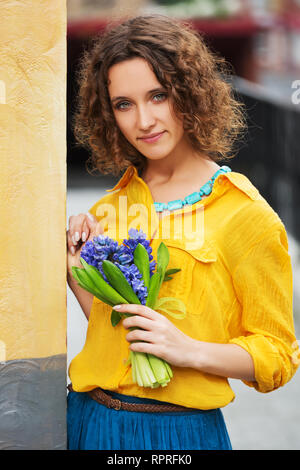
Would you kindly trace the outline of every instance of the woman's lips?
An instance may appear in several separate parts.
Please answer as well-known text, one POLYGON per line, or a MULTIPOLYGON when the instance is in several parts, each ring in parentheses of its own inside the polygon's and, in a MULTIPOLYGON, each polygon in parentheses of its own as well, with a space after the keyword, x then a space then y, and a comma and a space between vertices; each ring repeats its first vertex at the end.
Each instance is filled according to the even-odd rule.
POLYGON ((144 137, 139 139, 143 141, 144 142, 149 143, 153 143, 159 140, 162 135, 163 135, 165 131, 162 132, 151 137, 144 137))

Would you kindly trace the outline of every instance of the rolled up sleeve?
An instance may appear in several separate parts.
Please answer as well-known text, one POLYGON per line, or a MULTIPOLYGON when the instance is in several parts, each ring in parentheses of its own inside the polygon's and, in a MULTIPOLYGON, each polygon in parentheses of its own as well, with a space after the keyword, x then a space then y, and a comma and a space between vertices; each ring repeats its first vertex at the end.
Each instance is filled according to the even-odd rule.
POLYGON ((288 250, 288 243, 287 236, 283 223, 272 230, 268 235, 253 246, 240 262, 233 274, 233 284, 242 309, 241 318, 242 335, 229 339, 229 343, 238 345, 245 349, 252 357, 254 365, 256 382, 242 381, 247 385, 253 387, 260 392, 266 393, 274 390, 284 385, 292 378, 299 364, 299 347, 295 335, 293 315, 293 278, 291 260, 288 250))

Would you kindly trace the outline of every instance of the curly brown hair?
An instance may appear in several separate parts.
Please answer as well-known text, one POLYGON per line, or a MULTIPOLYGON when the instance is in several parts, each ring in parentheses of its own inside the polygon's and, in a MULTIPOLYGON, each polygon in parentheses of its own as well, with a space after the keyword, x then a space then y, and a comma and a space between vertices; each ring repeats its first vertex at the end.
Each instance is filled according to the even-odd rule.
POLYGON ((71 120, 73 132, 78 145, 85 147, 90 151, 90 157, 87 162, 87 172, 99 171, 103 174, 110 174, 117 176, 133 163, 140 172, 145 168, 146 157, 128 142, 117 126, 108 93, 108 70, 113 65, 135 57, 141 57, 148 62, 161 85, 167 89, 177 115, 182 117, 185 132, 195 150, 205 154, 214 161, 234 158, 233 145, 246 127, 246 122, 243 103, 238 101, 230 84, 231 67, 224 58, 211 51, 200 34, 187 24, 162 15, 145 15, 128 19, 120 24, 109 26, 105 32, 97 35, 90 39, 90 50, 85 50, 80 58, 76 78, 79 89, 75 110, 71 120))

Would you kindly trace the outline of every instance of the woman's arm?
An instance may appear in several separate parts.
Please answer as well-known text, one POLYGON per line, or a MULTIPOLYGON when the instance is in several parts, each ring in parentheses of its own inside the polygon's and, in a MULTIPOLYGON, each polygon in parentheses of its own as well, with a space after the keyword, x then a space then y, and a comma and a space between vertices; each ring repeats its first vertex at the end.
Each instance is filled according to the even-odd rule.
POLYGON ((82 268, 80 261, 80 257, 81 251, 86 242, 91 240, 93 237, 103 233, 101 226, 97 223, 97 219, 89 213, 84 214, 80 214, 76 216, 71 216, 69 219, 69 229, 67 232, 67 281, 69 286, 81 307, 88 321, 93 301, 93 295, 78 285, 72 274, 72 266, 76 266, 82 268))
POLYGON ((255 382, 254 365, 251 355, 244 349, 238 345, 230 344, 224 344, 195 341, 193 351, 187 359, 187 367, 191 367, 212 374, 236 379, 245 380, 251 382, 255 382))
POLYGON ((172 324, 166 317, 151 309, 142 305, 128 304, 123 304, 120 309, 113 308, 121 312, 126 312, 135 314, 134 316, 126 318, 123 322, 124 328, 130 328, 134 327, 141 328, 129 332, 125 338, 131 343, 130 350, 153 354, 165 360, 173 365, 181 367, 190 367, 208 373, 225 377, 251 381, 255 381, 254 366, 251 355, 241 347, 233 344, 225 344, 205 342, 194 339, 186 335, 172 324))

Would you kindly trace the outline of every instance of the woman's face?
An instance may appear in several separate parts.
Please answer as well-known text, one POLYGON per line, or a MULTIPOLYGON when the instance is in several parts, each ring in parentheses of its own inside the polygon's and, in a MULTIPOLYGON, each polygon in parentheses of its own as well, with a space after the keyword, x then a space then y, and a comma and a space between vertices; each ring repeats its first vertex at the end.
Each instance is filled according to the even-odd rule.
POLYGON ((128 141, 142 154, 149 159, 157 160, 171 155, 184 139, 183 121, 175 116, 172 104, 167 92, 158 81, 147 61, 141 58, 135 58, 113 65, 108 71, 108 89, 114 114, 118 127, 128 141))

